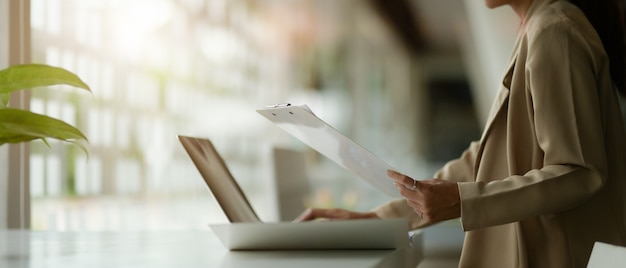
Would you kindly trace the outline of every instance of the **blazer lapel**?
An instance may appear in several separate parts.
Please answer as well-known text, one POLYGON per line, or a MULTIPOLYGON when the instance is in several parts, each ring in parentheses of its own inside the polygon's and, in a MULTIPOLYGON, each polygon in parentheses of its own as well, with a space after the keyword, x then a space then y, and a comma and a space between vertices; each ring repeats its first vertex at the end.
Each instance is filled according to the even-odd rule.
POLYGON ((517 50, 515 55, 510 62, 508 68, 498 92, 490 110, 486 123, 485 128, 481 137, 477 154, 475 161, 474 172, 474 178, 476 178, 481 158, 484 151, 485 143, 486 140, 493 127, 494 122, 497 117, 502 111, 504 106, 508 103, 510 92, 511 84, 517 58, 517 50))
POLYGON ((510 91, 512 77, 515 66, 515 60, 509 66, 508 70, 504 78, 492 105, 491 109, 486 121, 485 130, 481 137, 481 144, 487 135, 491 130, 493 123, 494 119, 495 119, 502 109, 505 103, 507 103, 510 91))

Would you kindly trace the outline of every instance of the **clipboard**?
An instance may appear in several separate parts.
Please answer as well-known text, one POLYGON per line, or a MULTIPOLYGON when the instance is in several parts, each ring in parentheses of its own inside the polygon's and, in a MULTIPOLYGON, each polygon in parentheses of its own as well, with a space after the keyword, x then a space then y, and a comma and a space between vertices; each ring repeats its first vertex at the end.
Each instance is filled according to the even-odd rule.
POLYGON ((290 104, 278 104, 256 110, 257 112, 276 124, 285 131, 355 175, 363 179, 382 192, 391 197, 397 198, 401 196, 393 184, 392 179, 387 176, 387 170, 391 169, 394 170, 391 166, 370 152, 362 146, 351 140, 321 119, 315 115, 307 105, 294 106, 290 104))

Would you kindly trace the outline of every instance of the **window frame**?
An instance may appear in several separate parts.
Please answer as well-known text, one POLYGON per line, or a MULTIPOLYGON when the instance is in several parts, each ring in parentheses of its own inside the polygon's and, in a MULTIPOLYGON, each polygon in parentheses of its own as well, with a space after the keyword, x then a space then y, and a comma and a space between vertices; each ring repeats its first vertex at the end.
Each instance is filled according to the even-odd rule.
MULTIPOLYGON (((29 143, 19 143, 17 144, 7 144, 0 147, 0 171, 0 183, 2 190, 0 194, 0 229, 30 229, 30 200, 29 167, 29 155, 30 147, 29 143)), ((6 40, 0 46, 0 69, 17 64, 30 62, 31 55, 30 18, 30 0, 0 0, 0 10, 1 24, 5 25, 0 30, 0 39, 6 40)), ((11 95, 10 106, 22 109, 29 109, 30 91, 19 91, 11 95)))

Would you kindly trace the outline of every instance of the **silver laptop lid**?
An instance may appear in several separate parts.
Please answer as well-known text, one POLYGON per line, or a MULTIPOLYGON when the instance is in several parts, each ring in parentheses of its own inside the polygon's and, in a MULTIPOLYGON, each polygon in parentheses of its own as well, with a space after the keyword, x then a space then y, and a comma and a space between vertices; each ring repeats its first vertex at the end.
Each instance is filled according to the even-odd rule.
POLYGON ((231 223, 241 222, 260 222, 260 220, 255 212, 238 184, 230 172, 224 161, 213 145, 211 141, 207 139, 178 135, 179 140, 200 173, 212 193, 231 223))

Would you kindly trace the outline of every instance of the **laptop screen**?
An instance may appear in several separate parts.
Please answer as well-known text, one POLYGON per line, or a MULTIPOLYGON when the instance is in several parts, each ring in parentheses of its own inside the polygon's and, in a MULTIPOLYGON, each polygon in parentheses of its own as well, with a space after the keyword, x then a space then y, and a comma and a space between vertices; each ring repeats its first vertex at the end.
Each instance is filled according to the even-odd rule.
POLYGON ((208 187, 225 213, 230 222, 260 222, 260 220, 254 211, 246 197, 228 169, 224 161, 211 142, 207 139, 178 135, 179 140, 195 165, 201 174, 208 187))

